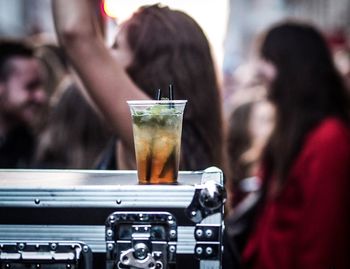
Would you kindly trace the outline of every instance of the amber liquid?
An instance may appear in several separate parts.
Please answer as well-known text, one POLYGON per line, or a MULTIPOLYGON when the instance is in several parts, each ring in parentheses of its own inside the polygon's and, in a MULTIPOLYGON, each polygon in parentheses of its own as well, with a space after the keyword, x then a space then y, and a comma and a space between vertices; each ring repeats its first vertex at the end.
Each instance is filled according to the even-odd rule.
POLYGON ((139 183, 142 184, 175 184, 177 181, 179 165, 180 146, 181 138, 182 116, 176 115, 171 120, 171 124, 165 124, 162 126, 156 126, 153 121, 148 125, 147 123, 137 124, 133 123, 133 127, 137 167, 139 183))

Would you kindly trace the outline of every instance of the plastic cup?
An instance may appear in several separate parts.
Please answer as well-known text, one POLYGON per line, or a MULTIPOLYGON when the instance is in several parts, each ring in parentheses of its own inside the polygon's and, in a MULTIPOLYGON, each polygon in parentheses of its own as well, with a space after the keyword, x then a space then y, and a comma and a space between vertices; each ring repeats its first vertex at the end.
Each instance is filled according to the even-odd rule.
POLYGON ((139 100, 137 101, 127 101, 131 111, 136 158, 138 179, 140 184, 176 184, 178 175, 180 154, 183 114, 187 100, 139 100))

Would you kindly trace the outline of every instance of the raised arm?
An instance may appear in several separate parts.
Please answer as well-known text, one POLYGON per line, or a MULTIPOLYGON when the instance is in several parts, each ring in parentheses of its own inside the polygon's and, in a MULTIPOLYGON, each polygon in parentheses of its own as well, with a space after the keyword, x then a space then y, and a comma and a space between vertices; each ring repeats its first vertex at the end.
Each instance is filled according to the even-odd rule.
POLYGON ((75 0, 71 1, 53 0, 53 11, 56 30, 59 40, 74 68, 83 82, 90 95, 127 149, 133 150, 132 128, 130 115, 126 100, 141 99, 149 99, 131 80, 128 76, 125 71, 113 57, 111 52, 105 43, 103 37, 96 24, 96 18, 94 18, 92 5, 90 0, 75 0))

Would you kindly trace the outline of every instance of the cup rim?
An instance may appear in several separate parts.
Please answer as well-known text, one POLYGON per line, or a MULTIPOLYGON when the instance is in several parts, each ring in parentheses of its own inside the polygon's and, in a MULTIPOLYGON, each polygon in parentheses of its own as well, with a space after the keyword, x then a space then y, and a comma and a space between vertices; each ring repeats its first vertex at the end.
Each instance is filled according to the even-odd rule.
POLYGON ((187 103, 187 100, 127 100, 126 102, 130 105, 147 105, 164 104, 183 104, 187 103))

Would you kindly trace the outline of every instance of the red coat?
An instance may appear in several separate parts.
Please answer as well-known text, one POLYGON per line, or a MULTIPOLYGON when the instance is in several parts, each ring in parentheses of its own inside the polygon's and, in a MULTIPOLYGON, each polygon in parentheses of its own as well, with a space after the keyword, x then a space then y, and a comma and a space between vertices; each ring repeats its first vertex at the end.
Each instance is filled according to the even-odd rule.
POLYGON ((244 268, 263 269, 350 269, 350 263, 350 138, 350 129, 340 121, 334 118, 329 118, 324 121, 307 136, 303 147, 287 180, 285 187, 277 197, 268 200, 256 223, 255 229, 248 242, 243 254, 242 260, 244 268))

